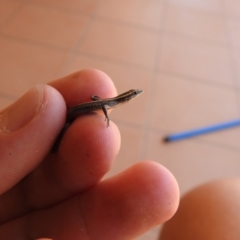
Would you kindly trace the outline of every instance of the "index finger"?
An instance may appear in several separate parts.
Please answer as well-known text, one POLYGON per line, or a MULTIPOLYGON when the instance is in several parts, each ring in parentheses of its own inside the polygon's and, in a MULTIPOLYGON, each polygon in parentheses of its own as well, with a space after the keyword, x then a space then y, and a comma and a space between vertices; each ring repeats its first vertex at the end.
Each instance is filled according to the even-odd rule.
POLYGON ((111 79, 108 75, 101 71, 96 69, 84 69, 83 71, 77 72, 58 80, 52 81, 48 84, 50 85, 58 90, 62 95, 65 100, 68 107, 70 108, 80 103, 85 102, 90 100, 90 95, 97 95, 103 98, 107 98, 115 96, 117 93, 116 89, 111 79))

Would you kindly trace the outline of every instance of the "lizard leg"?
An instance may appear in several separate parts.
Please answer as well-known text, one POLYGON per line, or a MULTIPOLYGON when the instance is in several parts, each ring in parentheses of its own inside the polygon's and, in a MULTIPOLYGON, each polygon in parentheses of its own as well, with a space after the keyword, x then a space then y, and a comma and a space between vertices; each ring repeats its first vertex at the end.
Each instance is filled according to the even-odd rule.
POLYGON ((107 126, 108 128, 109 124, 110 119, 108 115, 107 110, 105 105, 102 105, 102 109, 104 113, 105 117, 105 122, 107 119, 107 126))

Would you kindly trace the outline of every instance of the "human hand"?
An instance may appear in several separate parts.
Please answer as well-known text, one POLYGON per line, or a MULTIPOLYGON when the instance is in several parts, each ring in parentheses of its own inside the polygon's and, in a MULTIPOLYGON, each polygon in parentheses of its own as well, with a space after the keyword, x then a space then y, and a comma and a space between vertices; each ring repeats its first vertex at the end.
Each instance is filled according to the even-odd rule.
POLYGON ((89 96, 96 93, 103 98, 115 96, 116 92, 114 85, 108 76, 97 70, 84 70, 52 82, 48 85, 40 85, 32 89, 11 106, 0 113, 0 239, 8 240, 35 239, 74 240, 78 239, 117 240, 132 239, 169 219, 176 211, 179 200, 179 193, 176 181, 170 172, 158 163, 147 161, 139 162, 123 172, 109 179, 101 180, 104 175, 108 172, 120 148, 120 134, 116 126, 112 121, 107 129, 102 113, 96 114, 85 114, 74 121, 65 134, 57 152, 53 154, 49 153, 52 146, 59 132, 65 123, 66 113, 66 106, 71 107, 82 102, 89 101, 89 96))

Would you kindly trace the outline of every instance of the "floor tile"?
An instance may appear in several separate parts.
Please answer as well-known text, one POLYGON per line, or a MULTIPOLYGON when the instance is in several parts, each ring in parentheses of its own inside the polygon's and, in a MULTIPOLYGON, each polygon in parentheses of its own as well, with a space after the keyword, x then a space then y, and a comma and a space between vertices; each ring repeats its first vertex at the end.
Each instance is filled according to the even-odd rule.
POLYGON ((199 38, 201 40, 215 41, 219 43, 226 43, 226 33, 224 17, 221 15, 216 14, 212 14, 208 12, 202 11, 179 7, 169 7, 167 15, 166 24, 166 30, 172 32, 182 34, 193 37, 199 38))
POLYGON ((233 47, 232 52, 233 61, 232 66, 234 70, 236 73, 236 81, 235 81, 239 88, 240 84, 240 67, 239 69, 240 63, 240 48, 238 47, 233 47))
POLYGON ((86 17, 81 15, 77 16, 70 15, 53 9, 49 9, 37 6, 27 6, 21 10, 16 16, 16 17, 2 28, 2 33, 8 35, 24 39, 38 42, 45 43, 64 48, 71 49, 76 43, 79 37, 85 26, 87 19, 86 17))
MULTIPOLYGON (((154 104, 156 106, 152 116, 152 120, 151 127, 157 129, 170 132, 168 133, 176 133, 207 126, 236 119, 238 119, 240 115, 235 91, 224 87, 218 88, 214 86, 169 76, 160 75, 157 83, 154 104)), ((204 135, 203 139, 217 143, 240 148, 240 144, 238 140, 240 135, 240 128, 234 128, 234 130, 225 131, 204 135)))
POLYGON ((55 78, 58 74, 65 61, 66 56, 66 52, 62 52, 49 48, 45 48, 38 46, 33 46, 22 43, 15 42, 8 39, 0 39, 0 50, 1 54, 0 63, 0 69, 2 81, 0 81, 0 88, 2 93, 8 94, 12 96, 20 96, 31 87, 36 84, 40 82, 46 82, 55 78))
MULTIPOLYGON (((0 81, 0 109, 8 105, 35 84, 58 78, 83 68, 98 68, 110 75, 120 93, 132 88, 144 89, 144 93, 135 100, 112 111, 110 117, 119 127, 122 138, 122 146, 112 169, 106 177, 113 175, 144 159, 153 160, 167 167, 174 175, 179 183, 182 194, 202 183, 218 177, 240 176, 239 156, 240 152, 240 127, 238 127, 168 144, 162 142, 166 134, 187 130, 240 118, 240 99, 236 91, 240 91, 240 35, 239 31, 240 4, 239 0, 114 0, 0 0, 2 7, 0 11, 0 45, 0 69, 2 81, 0 81), (156 66, 156 59, 160 59, 156 66)), ((156 228, 137 239, 139 240, 156 240, 160 229, 156 228)))
POLYGON ((113 81, 119 93, 121 93, 131 89, 143 89, 144 93, 140 95, 137 99, 135 99, 131 102, 120 107, 112 111, 110 116, 113 121, 117 120, 122 121, 129 124, 133 124, 138 126, 142 126, 145 121, 145 114, 146 104, 149 94, 149 83, 151 80, 151 72, 141 69, 136 68, 132 68, 128 66, 123 66, 109 62, 99 59, 98 60, 90 57, 76 56, 69 60, 68 65, 69 66, 65 71, 63 75, 69 74, 78 70, 86 68, 95 68, 99 69, 103 71, 109 75, 113 81))
MULTIPOLYGON (((211 145, 215 145, 219 147, 225 147, 230 149, 231 150, 240 150, 240 143, 239 139, 240 133, 240 127, 238 126, 236 127, 235 127, 219 131, 203 135, 198 137, 197 140, 201 142, 205 142, 207 144, 211 145)), ((236 119, 230 119, 230 121, 240 119, 238 118, 236 119)), ((216 124, 222 123, 222 121, 220 122, 216 122, 216 124)))
POLYGON ((227 25, 230 37, 230 42, 231 44, 240 48, 240 18, 239 20, 229 19, 227 23, 227 25))
POLYGON ((160 228, 158 227, 156 228, 155 228, 149 231, 143 235, 133 240, 157 240, 160 232, 160 228))
POLYGON ((69 1, 61 0, 33 0, 30 2, 35 3, 39 3, 48 5, 52 7, 54 7, 68 11, 71 11, 77 13, 82 13, 89 14, 93 13, 96 7, 98 1, 96 0, 80 0, 82 1, 76 0, 67 0, 69 1))
POLYGON ((15 10, 18 10, 21 5, 21 2, 17 2, 6 0, 1 0, 1 6, 5 6, 0 8, 0 26, 6 22, 4 21, 11 19, 13 15, 11 15, 17 11, 15 10))
POLYGON ((152 133, 149 137, 148 149, 147 151, 146 158, 155 160, 161 164, 169 169, 173 174, 177 180, 179 185, 181 194, 183 194, 196 186, 213 179, 228 177, 240 177, 240 161, 239 163, 240 152, 234 152, 227 149, 210 146, 206 144, 200 144, 190 140, 180 142, 165 144, 159 142, 159 135, 152 133))
POLYGON ((122 61, 131 64, 133 64, 149 68, 152 68, 154 61, 155 54, 157 41, 157 33, 136 28, 125 25, 113 23, 106 21, 96 20, 92 27, 79 48, 79 51, 84 53, 93 54, 99 56, 104 56, 113 59, 122 61))
POLYGON ((229 16, 231 16, 240 17, 240 4, 239 0, 223 0, 224 6, 224 12, 229 16))
POLYGON ((120 126, 119 124, 119 128, 121 135, 121 148, 119 153, 110 171, 105 177, 106 178, 107 178, 116 174, 122 171, 123 171, 132 165, 140 161, 139 156, 139 150, 141 138, 142 134, 140 130, 134 129, 128 127, 120 126))
POLYGON ((157 29, 159 28, 159 24, 162 16, 163 6, 162 1, 151 0, 147 1, 137 0, 114 0, 116 1, 108 0, 101 0, 97 11, 97 15, 109 18, 110 19, 119 20, 128 23, 134 24, 145 27, 157 29))
POLYGON ((233 83, 233 79, 231 67, 231 62, 229 57, 229 53, 227 47, 221 46, 216 45, 216 44, 200 42, 185 38, 177 38, 173 36, 166 36, 160 53, 159 69, 164 72, 167 72, 196 78, 209 81, 218 83, 222 83, 232 85, 233 83))
POLYGON ((218 13, 222 12, 222 8, 220 0, 193 0, 195 1, 189 0, 180 0, 182 1, 176 0, 166 0, 169 4, 174 5, 186 7, 194 9, 197 9, 207 11, 214 13, 218 13))

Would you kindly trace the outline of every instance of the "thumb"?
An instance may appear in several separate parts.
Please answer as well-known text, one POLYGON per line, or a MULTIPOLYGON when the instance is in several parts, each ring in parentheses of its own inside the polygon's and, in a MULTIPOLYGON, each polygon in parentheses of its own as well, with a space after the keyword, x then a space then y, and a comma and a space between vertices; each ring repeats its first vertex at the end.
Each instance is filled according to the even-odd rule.
POLYGON ((57 135, 65 121, 66 107, 64 100, 59 92, 50 86, 44 85, 38 85, 30 90, 17 101, 0 113, 0 194, 1 194, 9 189, 35 168, 44 158, 50 149, 57 135))

